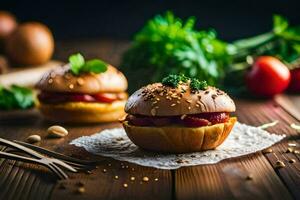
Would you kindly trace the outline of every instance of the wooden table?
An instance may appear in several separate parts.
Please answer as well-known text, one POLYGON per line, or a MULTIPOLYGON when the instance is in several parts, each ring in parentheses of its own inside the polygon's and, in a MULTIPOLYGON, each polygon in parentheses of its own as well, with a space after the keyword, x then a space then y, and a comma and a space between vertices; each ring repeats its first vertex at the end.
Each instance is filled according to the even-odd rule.
MULTIPOLYGON (((40 134, 43 139, 39 145, 79 158, 99 160, 98 168, 89 173, 83 173, 69 174, 71 178, 67 180, 57 181, 53 175, 47 169, 24 163, 0 159, 0 199, 109 199, 179 199, 300 199, 300 154, 296 152, 285 153, 289 143, 298 144, 294 149, 300 150, 299 133, 290 127, 291 123, 299 124, 300 96, 293 96, 281 95, 272 100, 257 101, 241 99, 236 99, 237 109, 236 114, 240 122, 256 126, 277 120, 279 124, 267 130, 277 134, 286 134, 288 138, 272 147, 273 153, 265 153, 260 152, 242 157, 225 160, 217 164, 186 167, 175 170, 163 170, 140 166, 107 158, 92 155, 81 149, 68 144, 71 140, 83 135, 90 135, 103 129, 121 126, 117 123, 92 125, 80 125, 75 126, 65 125, 70 134, 66 138, 58 139, 46 139, 46 130, 51 124, 44 121, 36 110, 32 110, 17 117, 10 117, 0 113, 0 137, 11 139, 23 140, 31 134, 40 134), (81 194, 77 193, 79 182, 84 184, 85 192, 81 194), (284 161, 286 168, 276 168, 276 160, 284 161), (148 182, 141 181, 144 176, 149 178, 148 182), (130 181, 131 176, 135 177, 135 181, 130 181), (290 163, 290 159, 294 159, 296 163, 290 163), (123 187, 124 182, 128 184, 127 188, 123 187), (250 181, 245 177, 250 176, 250 181)), ((69 54, 79 51, 90 57, 100 57, 115 65, 119 64, 121 52, 129 46, 125 42, 106 40, 96 40, 94 41, 65 42, 57 44, 56 58, 65 60, 69 54)))

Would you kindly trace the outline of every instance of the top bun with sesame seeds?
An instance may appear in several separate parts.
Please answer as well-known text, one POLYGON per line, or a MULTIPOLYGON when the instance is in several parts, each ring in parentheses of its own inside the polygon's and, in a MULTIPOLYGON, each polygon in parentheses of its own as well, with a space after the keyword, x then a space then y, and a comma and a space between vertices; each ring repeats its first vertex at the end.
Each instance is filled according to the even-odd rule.
POLYGON ((234 112, 236 108, 234 103, 232 99, 224 92, 214 87, 209 86, 205 85, 197 88, 193 87, 194 86, 193 79, 192 79, 185 82, 179 81, 175 87, 170 84, 166 81, 162 83, 158 83, 150 84, 138 90, 133 94, 129 98, 126 104, 125 108, 125 112, 129 114, 135 115, 154 116, 175 116, 184 115, 205 113, 216 112, 234 112))
POLYGON ((185 77, 184 75, 170 75, 162 80, 162 83, 156 83, 148 85, 140 89, 130 96, 125 106, 125 111, 128 114, 122 123, 127 135, 134 144, 143 149, 157 152, 180 153, 193 152, 214 149, 224 142, 231 131, 236 121, 236 117, 230 117, 229 113, 235 111, 235 105, 231 98, 224 92, 214 87, 208 86, 205 81, 199 81, 198 79, 185 77))
POLYGON ((118 70, 114 66, 108 65, 106 72, 97 74, 93 73, 84 73, 77 75, 72 74, 70 71, 70 65, 68 64, 62 67, 54 69, 48 73, 43 76, 41 80, 37 83, 36 87, 42 91, 51 92, 73 93, 94 94, 104 92, 109 92, 113 93, 122 92, 126 91, 127 87, 127 81, 124 75, 118 70))

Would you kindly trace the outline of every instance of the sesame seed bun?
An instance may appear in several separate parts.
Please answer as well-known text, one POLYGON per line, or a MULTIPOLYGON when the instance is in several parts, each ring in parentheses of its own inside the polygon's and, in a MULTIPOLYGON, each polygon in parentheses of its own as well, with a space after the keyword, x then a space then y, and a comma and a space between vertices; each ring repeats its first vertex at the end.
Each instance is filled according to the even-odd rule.
POLYGON ((225 123, 221 123, 210 126, 199 127, 195 128, 186 127, 182 127, 174 125, 173 126, 157 127, 146 127, 129 125, 127 121, 123 122, 123 126, 128 136, 134 144, 144 149, 152 151, 174 153, 181 153, 194 152, 206 150, 213 149, 222 144, 229 134, 233 127, 235 122, 236 122, 236 118, 232 117, 229 121, 225 123))
POLYGON ((87 73, 79 74, 78 76, 74 75, 70 72, 70 68, 69 64, 59 68, 54 69, 48 73, 45 74, 42 78, 37 84, 36 87, 41 90, 51 92, 76 93, 90 94, 94 94, 103 92, 107 92, 116 93, 126 91, 127 87, 127 81, 125 77, 122 73, 112 66, 108 66, 107 72, 97 74, 91 73, 87 73))
POLYGON ((235 105, 232 99, 224 92, 214 87, 208 87, 204 90, 193 91, 188 84, 184 83, 180 84, 176 89, 172 87, 163 85, 160 83, 155 83, 146 86, 138 90, 133 94, 129 98, 125 106, 125 112, 129 114, 135 115, 154 116, 174 116, 192 114, 196 114, 210 112, 235 112, 235 105))
POLYGON ((75 102, 71 102, 56 104, 50 104, 40 103, 39 108, 42 113, 47 120, 59 122, 80 123, 97 123, 110 122, 117 121, 125 115, 124 109, 125 101, 115 101, 112 103, 101 103, 75 102))

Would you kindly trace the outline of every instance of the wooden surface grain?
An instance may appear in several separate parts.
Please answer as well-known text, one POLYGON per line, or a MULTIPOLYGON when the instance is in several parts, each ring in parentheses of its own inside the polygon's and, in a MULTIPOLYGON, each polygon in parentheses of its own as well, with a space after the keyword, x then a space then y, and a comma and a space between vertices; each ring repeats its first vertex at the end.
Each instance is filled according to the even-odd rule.
MULTIPOLYGON (((216 164, 181 168, 177 170, 161 170, 118 161, 111 159, 92 155, 81 149, 67 144, 73 139, 83 135, 89 135, 105 129, 121 125, 117 123, 89 125, 63 125, 69 130, 69 134, 66 138, 56 139, 50 139, 46 137, 46 129, 54 123, 45 122, 35 109, 26 112, 0 112, 0 137, 11 139, 23 140, 31 134, 38 134, 42 136, 42 140, 38 145, 79 158, 97 160, 99 166, 91 174, 83 172, 74 174, 69 173, 71 179, 58 181, 53 174, 44 168, 24 163, 0 159, 0 199, 141 199, 268 199, 300 199, 300 154, 293 152, 285 153, 290 144, 297 144, 293 149, 299 151, 300 141, 298 132, 290 127, 291 123, 299 124, 300 96, 283 95, 271 100, 258 100, 236 99, 237 107, 236 114, 240 122, 256 126, 276 120, 280 122, 275 126, 267 129, 274 134, 286 134, 288 138, 272 147, 273 153, 265 153, 259 152, 238 158, 228 159, 216 164), (278 160, 284 162, 286 167, 277 169, 276 164, 278 160), (85 193, 79 193, 78 189, 82 183, 85 189, 85 193), (142 177, 149 177, 149 182, 143 182, 142 177), (296 163, 290 163, 290 159, 294 159, 296 163), (125 182, 129 187, 124 187, 125 182), (132 176, 135 180, 131 181, 132 176)), ((107 40, 67 42, 57 44, 56 58, 65 61, 69 53, 80 52, 90 57, 100 57, 117 66, 120 60, 121 53, 128 47, 128 43, 124 42, 107 40)))

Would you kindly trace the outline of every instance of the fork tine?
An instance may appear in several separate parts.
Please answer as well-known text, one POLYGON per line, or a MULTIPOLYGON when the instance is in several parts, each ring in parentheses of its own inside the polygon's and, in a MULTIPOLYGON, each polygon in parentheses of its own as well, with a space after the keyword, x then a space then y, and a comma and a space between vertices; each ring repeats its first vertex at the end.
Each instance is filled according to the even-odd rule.
POLYGON ((69 178, 67 177, 66 177, 68 175, 64 174, 67 175, 65 176, 63 175, 58 171, 57 170, 55 167, 50 164, 46 166, 53 172, 54 173, 55 173, 58 178, 62 180, 65 179, 69 178))
POLYGON ((54 165, 55 163, 56 167, 58 164, 60 167, 64 167, 63 168, 75 173, 76 172, 78 171, 71 166, 67 164, 63 161, 59 160, 55 158, 50 158, 50 159, 54 165))
POLYGON ((49 156, 62 160, 70 162, 68 164, 74 163, 84 165, 96 165, 97 162, 95 161, 90 161, 82 160, 67 156, 63 154, 58 153, 50 150, 48 150, 44 148, 33 145, 25 142, 19 141, 14 140, 14 142, 19 144, 36 151, 40 153, 42 153, 49 156))
POLYGON ((62 170, 57 166, 55 164, 51 163, 48 164, 53 167, 63 178, 64 179, 68 179, 68 175, 62 170))

